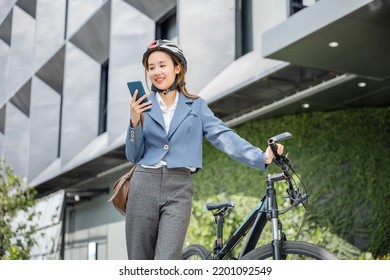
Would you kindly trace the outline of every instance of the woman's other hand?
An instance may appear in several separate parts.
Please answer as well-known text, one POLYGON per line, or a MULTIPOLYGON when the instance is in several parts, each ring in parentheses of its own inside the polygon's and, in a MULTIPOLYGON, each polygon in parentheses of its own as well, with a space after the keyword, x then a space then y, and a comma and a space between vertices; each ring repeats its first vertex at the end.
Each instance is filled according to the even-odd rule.
MULTIPOLYGON (((264 159, 265 164, 269 164, 272 163, 272 162, 275 157, 275 156, 270 146, 268 146, 265 152, 265 161, 264 159)), ((276 144, 277 146, 277 154, 281 155, 283 153, 284 147, 282 144, 276 144)))

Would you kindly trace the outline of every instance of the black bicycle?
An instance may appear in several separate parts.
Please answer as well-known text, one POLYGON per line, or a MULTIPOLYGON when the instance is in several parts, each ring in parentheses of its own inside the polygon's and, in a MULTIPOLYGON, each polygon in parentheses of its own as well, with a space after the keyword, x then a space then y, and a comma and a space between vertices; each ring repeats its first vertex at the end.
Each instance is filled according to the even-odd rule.
POLYGON ((202 245, 198 244, 191 245, 185 248, 182 254, 182 259, 215 260, 234 259, 231 254, 238 244, 247 236, 246 241, 239 255, 238 259, 247 260, 255 260, 272 259, 277 260, 298 259, 337 260, 336 256, 327 250, 314 244, 298 241, 288 241, 285 233, 282 228, 282 222, 278 216, 301 204, 308 210, 307 203, 309 196, 304 187, 298 186, 293 178, 293 174, 299 177, 293 169, 291 160, 286 155, 278 155, 276 151, 277 148, 276 143, 292 137, 291 133, 285 132, 269 139, 268 143, 275 155, 274 162, 281 169, 282 173, 272 174, 268 174, 266 178, 266 194, 239 227, 225 243, 223 241, 223 230, 224 218, 235 205, 230 201, 219 203, 206 203, 205 208, 213 214, 217 227, 217 236, 213 246, 212 252, 202 245), (286 181, 288 186, 286 189, 287 193, 287 197, 290 201, 290 206, 285 209, 279 209, 276 197, 276 190, 274 184, 279 181, 286 181), (256 248, 258 242, 267 222, 271 222, 272 234, 272 240, 269 244, 256 248))

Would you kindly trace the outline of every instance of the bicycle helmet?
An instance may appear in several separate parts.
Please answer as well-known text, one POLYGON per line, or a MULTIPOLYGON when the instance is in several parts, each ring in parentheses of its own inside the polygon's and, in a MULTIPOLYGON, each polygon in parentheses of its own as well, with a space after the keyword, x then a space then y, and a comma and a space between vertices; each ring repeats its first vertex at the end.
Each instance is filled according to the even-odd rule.
POLYGON ((173 55, 180 60, 180 61, 184 67, 185 73, 187 70, 187 62, 184 56, 183 52, 179 47, 178 45, 171 41, 163 39, 160 39, 152 41, 149 46, 146 49, 143 55, 142 62, 143 66, 151 53, 155 51, 163 51, 173 55))

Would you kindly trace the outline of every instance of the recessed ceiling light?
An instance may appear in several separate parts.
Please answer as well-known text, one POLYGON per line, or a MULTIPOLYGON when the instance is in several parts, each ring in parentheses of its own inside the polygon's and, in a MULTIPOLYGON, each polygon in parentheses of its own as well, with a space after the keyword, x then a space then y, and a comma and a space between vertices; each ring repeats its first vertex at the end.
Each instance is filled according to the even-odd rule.
POLYGON ((328 43, 329 47, 334 48, 339 46, 339 43, 335 41, 332 41, 334 42, 330 42, 329 45, 328 43))
POLYGON ((306 103, 305 103, 301 105, 303 106, 302 107, 305 109, 309 108, 310 106, 310 104, 306 103))
POLYGON ((364 82, 360 82, 356 85, 358 85, 358 87, 365 87, 368 85, 364 82))

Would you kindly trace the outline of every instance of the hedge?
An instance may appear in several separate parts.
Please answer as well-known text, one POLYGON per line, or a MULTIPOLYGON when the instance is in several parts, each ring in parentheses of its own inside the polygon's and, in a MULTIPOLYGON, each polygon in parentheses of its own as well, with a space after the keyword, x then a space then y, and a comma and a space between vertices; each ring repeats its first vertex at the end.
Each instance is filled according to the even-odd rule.
MULTIPOLYGON (((341 258, 364 258, 371 255, 376 258, 389 255, 390 249, 390 205, 390 151, 389 147, 390 125, 390 107, 384 108, 365 108, 326 112, 317 112, 285 116, 277 118, 255 120, 234 128, 240 136, 264 150, 270 137, 286 131, 292 133, 293 138, 284 141, 285 151, 293 161, 295 170, 298 172, 310 194, 309 207, 299 238, 325 246, 337 254, 341 258)), ((192 177, 195 186, 194 201, 194 209, 186 244, 207 242, 210 248, 215 236, 212 216, 201 209, 206 201, 216 202, 235 197, 237 206, 227 218, 227 231, 232 231, 249 212, 263 195, 265 190, 265 175, 271 172, 278 172, 275 166, 270 166, 267 171, 256 170, 234 161, 205 141, 203 155, 203 169, 192 177), (254 205, 248 205, 250 200, 254 205)), ((299 226, 305 211, 300 209, 289 211, 293 215, 285 218, 290 223, 286 229, 294 232, 299 226)))

